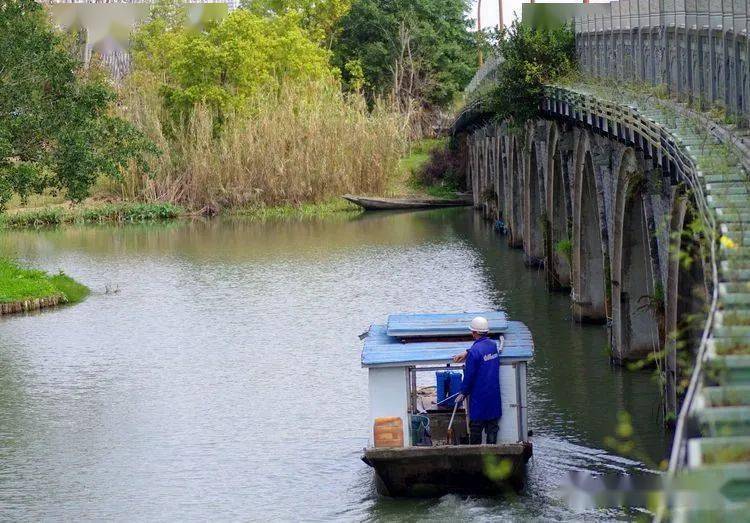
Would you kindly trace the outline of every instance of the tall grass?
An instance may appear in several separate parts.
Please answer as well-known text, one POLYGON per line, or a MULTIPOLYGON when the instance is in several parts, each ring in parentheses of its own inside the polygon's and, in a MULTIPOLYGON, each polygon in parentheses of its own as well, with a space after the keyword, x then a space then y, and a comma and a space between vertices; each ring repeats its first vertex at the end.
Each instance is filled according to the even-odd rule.
POLYGON ((108 188, 121 198, 174 203, 193 209, 242 208, 324 202, 343 193, 380 193, 385 189, 389 176, 398 169, 399 159, 405 149, 407 132, 405 118, 381 102, 369 109, 362 96, 342 94, 337 86, 314 84, 302 89, 286 88, 253 101, 244 113, 218 116, 206 108, 198 106, 178 125, 164 110, 158 94, 144 89, 126 89, 123 115, 147 133, 164 153, 152 161, 150 173, 141 172, 134 167, 124 175, 123 181, 108 188))

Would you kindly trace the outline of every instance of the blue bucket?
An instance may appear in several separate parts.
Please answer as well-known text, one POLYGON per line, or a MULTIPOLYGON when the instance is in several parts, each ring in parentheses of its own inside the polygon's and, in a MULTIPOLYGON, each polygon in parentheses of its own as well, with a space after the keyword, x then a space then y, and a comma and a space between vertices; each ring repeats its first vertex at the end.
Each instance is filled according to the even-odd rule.
POLYGON ((442 402, 447 398, 460 392, 462 383, 462 373, 457 371, 436 371, 437 398, 438 408, 447 408, 452 409, 455 404, 455 398, 451 398, 449 401, 442 402))

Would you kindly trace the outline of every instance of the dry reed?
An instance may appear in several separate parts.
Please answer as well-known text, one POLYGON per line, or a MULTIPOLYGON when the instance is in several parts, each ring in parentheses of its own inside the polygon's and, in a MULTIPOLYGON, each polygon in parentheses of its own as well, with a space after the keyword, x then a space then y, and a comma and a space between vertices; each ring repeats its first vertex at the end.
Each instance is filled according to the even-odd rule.
POLYGON ((240 208, 321 202, 343 193, 382 193, 389 178, 398 168, 399 159, 405 149, 405 137, 409 134, 405 118, 382 102, 369 109, 362 97, 343 94, 335 86, 311 85, 305 90, 285 89, 249 104, 244 114, 223 115, 220 121, 208 108, 197 106, 183 124, 175 125, 165 112, 158 93, 132 88, 125 92, 121 113, 150 136, 163 153, 151 162, 151 174, 146 174, 132 166, 120 182, 109 187, 118 197, 155 202, 170 202, 193 209, 210 208, 240 208))

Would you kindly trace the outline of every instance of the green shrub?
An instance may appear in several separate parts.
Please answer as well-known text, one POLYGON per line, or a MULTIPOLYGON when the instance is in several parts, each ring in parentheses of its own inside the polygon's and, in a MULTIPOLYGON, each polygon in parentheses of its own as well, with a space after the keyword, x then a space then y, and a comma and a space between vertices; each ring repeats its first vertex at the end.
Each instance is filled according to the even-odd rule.
POLYGON ((2 223, 8 227, 37 227, 58 225, 64 222, 65 215, 62 209, 56 208, 45 208, 45 209, 22 212, 2 216, 2 223))
POLYGON ((184 208, 170 203, 118 203, 78 209, 65 210, 61 208, 48 208, 39 210, 25 211, 0 216, 0 225, 10 228, 17 228, 28 227, 35 228, 73 223, 135 222, 168 220, 177 218, 184 214, 184 208))
POLYGON ((462 174, 461 161, 457 151, 448 144, 444 144, 430 150, 429 156, 415 173, 414 178, 417 183, 426 188, 428 193, 440 197, 455 197, 455 193, 463 188, 466 179, 462 174))
POLYGON ((572 265, 572 258, 573 244, 571 240, 566 238, 559 241, 555 243, 554 248, 555 252, 562 256, 567 260, 570 265, 572 265))
POLYGON ((568 26, 552 29, 537 29, 515 20, 510 28, 502 31, 498 40, 498 51, 503 60, 498 69, 498 83, 490 92, 487 99, 488 109, 494 113, 499 120, 512 120, 515 126, 519 126, 538 115, 539 105, 543 97, 545 84, 553 83, 557 79, 575 71, 575 40, 573 30, 568 26))

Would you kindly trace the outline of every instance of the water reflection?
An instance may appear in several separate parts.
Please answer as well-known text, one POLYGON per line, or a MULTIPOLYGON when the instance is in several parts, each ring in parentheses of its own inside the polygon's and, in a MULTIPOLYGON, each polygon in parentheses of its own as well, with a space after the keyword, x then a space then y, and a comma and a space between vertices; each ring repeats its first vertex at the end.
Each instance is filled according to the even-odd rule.
POLYGON ((603 437, 612 433, 618 408, 635 412, 637 444, 656 461, 664 454, 666 442, 655 415, 658 397, 650 376, 611 369, 603 352, 607 341, 602 328, 578 326, 571 321, 567 296, 546 294, 542 274, 524 268, 519 251, 510 251, 485 223, 466 209, 262 223, 238 219, 185 222, 157 226, 83 227, 5 233, 0 238, 0 249, 50 270, 63 269, 95 289, 84 304, 28 316, 0 319, 0 387, 0 503, 7 518, 250 519, 463 520, 486 516, 608 519, 613 513, 574 514, 555 495, 554 488, 569 470, 630 470, 641 465, 603 451, 603 437), (538 351, 530 371, 531 425, 536 435, 527 494, 476 500, 450 496, 430 501, 384 500, 375 496, 370 470, 358 459, 368 435, 366 374, 360 367, 358 334, 390 312, 408 310, 462 310, 501 306, 532 327, 538 351), (119 294, 104 294, 105 286, 120 288, 119 294))

